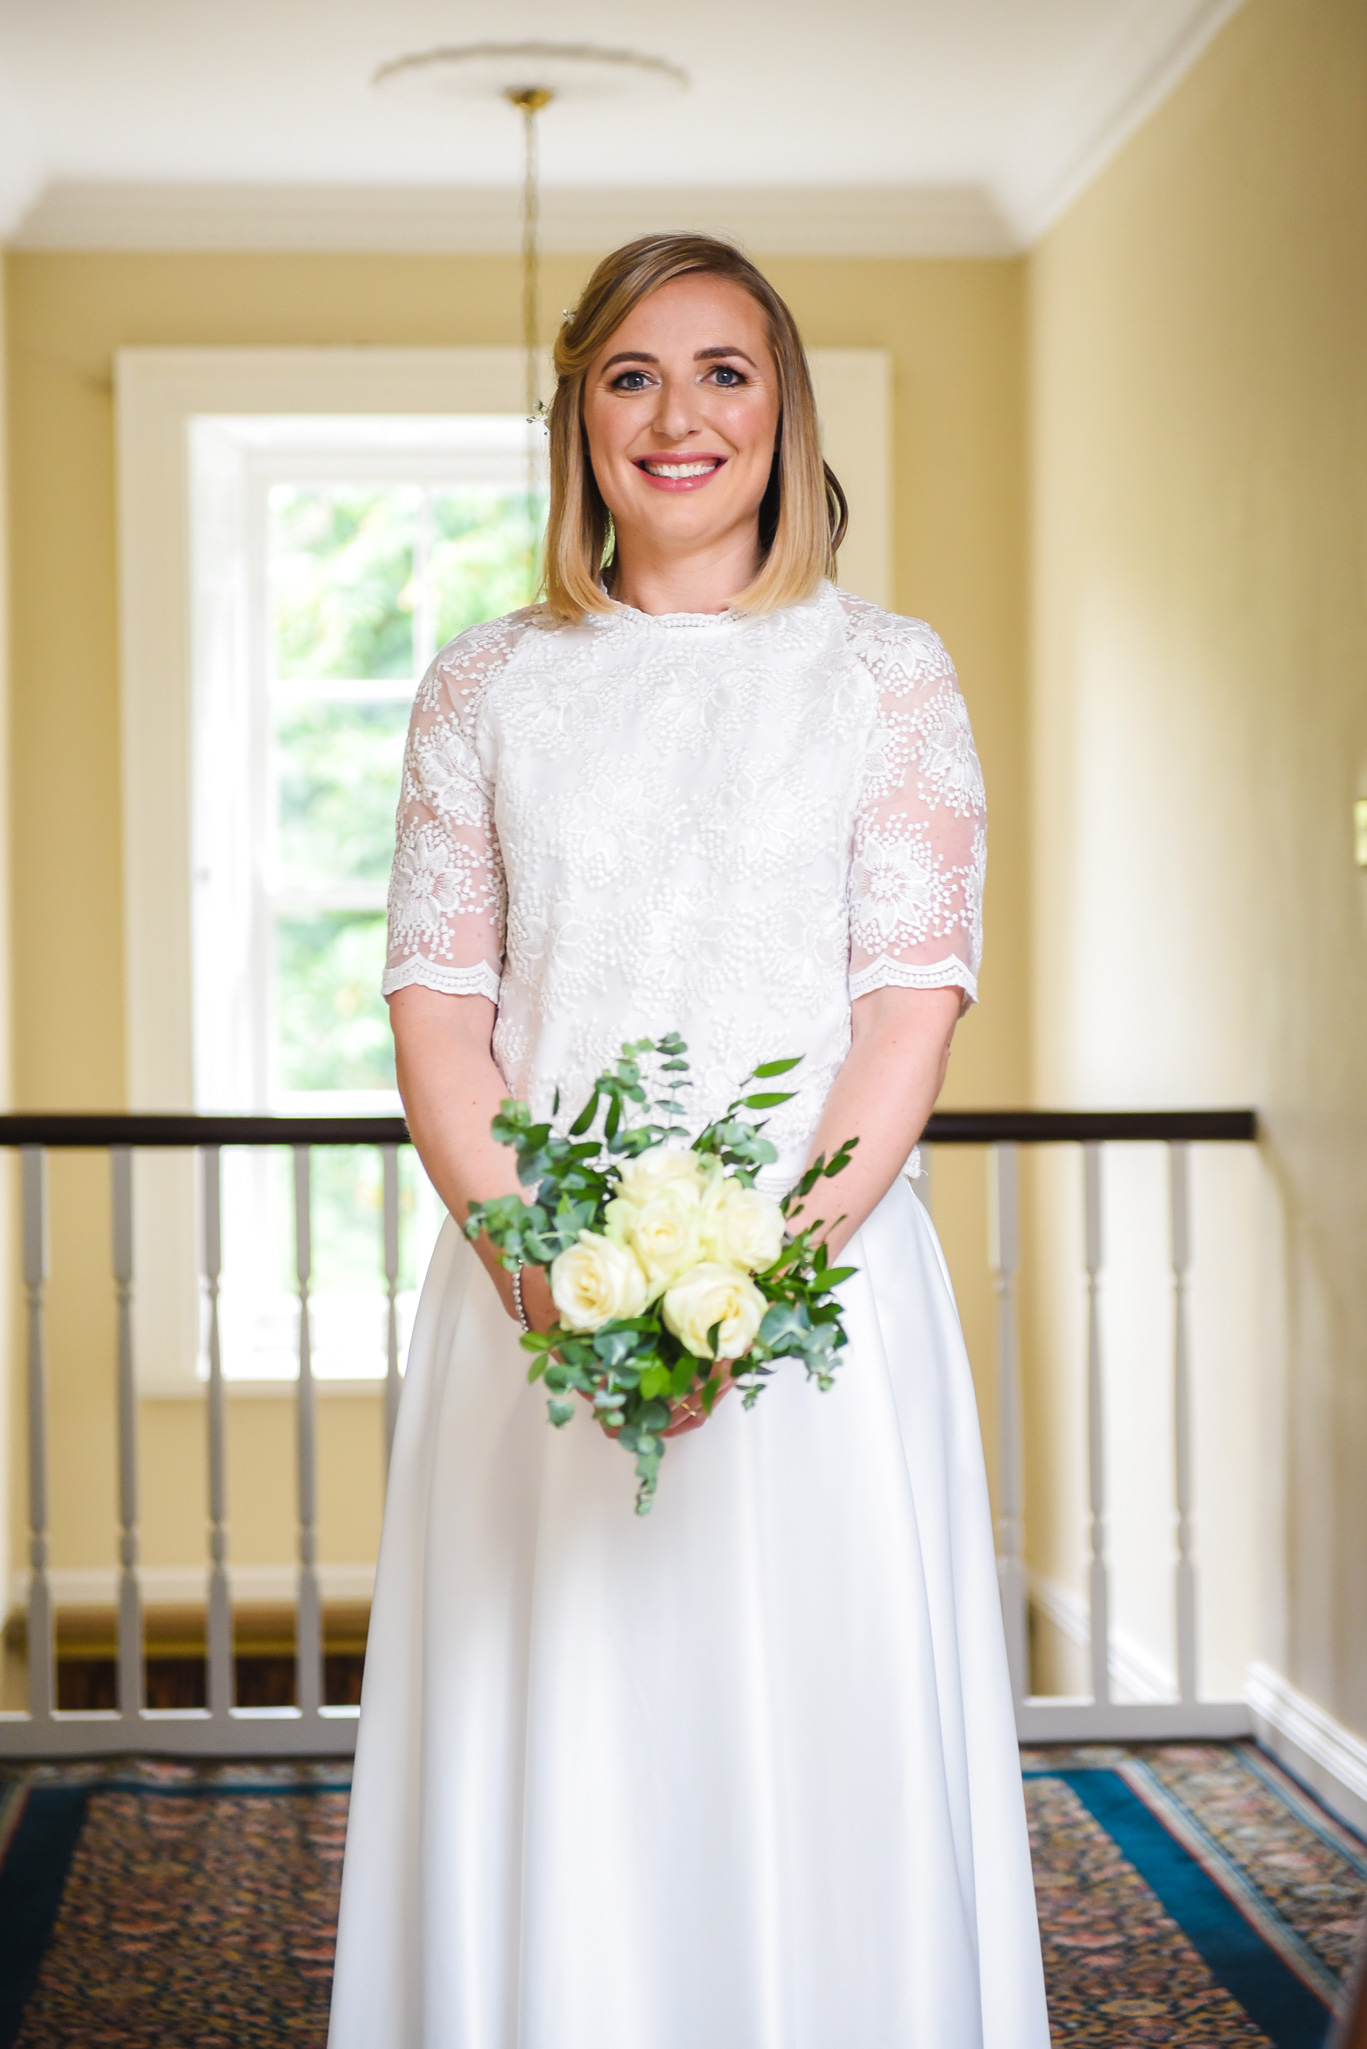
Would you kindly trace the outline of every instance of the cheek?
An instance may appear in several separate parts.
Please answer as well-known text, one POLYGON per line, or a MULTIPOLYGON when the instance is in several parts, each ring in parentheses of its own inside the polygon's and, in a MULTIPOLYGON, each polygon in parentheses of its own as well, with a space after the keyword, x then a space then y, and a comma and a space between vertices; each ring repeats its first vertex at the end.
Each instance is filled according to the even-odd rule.
POLYGON ((727 408, 725 417, 717 422, 736 449, 766 468, 771 460, 777 433, 777 408, 766 401, 739 399, 727 408))
POLYGON ((590 459, 596 474, 600 474, 620 458, 623 435, 612 430, 622 423, 613 408, 595 405, 591 402, 584 407, 583 421, 590 459))

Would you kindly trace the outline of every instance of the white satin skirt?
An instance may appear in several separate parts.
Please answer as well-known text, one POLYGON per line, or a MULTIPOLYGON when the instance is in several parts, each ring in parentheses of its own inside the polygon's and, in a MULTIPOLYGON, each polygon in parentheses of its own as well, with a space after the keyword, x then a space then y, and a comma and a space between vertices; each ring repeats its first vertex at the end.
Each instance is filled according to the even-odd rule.
POLYGON ((779 1369, 751 1413, 732 1396, 703 1429, 669 1445, 652 1514, 635 1517, 633 1462, 583 1415, 557 1432, 487 1275, 453 1225, 446 1224, 423 1291, 398 1421, 370 1631, 343 1882, 329 2049, 1046 2049, 1050 2041, 976 1405, 949 1279, 930 1219, 900 1180, 848 1248, 860 1271, 843 1288, 849 1342, 834 1391, 821 1395, 795 1365, 779 1369))

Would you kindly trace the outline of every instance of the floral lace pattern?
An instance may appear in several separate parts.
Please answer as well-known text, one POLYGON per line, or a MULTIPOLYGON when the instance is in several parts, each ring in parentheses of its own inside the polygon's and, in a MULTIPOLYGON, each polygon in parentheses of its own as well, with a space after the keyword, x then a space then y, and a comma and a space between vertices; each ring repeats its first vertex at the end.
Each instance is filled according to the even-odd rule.
POLYGON ((405 764, 392 883, 386 994, 413 983, 498 1000, 495 1052, 510 1087, 547 1112, 557 1084, 572 1103, 625 1037, 682 1031, 693 1063, 690 1122, 714 1116, 757 1060, 803 1054, 796 1097, 772 1118, 770 1136, 794 1157, 804 1148, 849 1045, 851 1000, 882 986, 955 986, 975 996, 985 849, 983 786, 951 660, 932 630, 825 586, 809 602, 754 619, 727 614, 653 617, 622 607, 567 629, 528 611, 467 631, 440 653, 417 693, 405 764))
POLYGON ((470 709, 484 681, 501 667, 517 642, 520 614, 463 633, 437 657, 416 693, 405 756, 388 902, 389 958, 383 985, 385 995, 415 982, 448 993, 498 995, 504 942, 505 888, 498 836, 493 819, 493 785, 472 742, 470 709))

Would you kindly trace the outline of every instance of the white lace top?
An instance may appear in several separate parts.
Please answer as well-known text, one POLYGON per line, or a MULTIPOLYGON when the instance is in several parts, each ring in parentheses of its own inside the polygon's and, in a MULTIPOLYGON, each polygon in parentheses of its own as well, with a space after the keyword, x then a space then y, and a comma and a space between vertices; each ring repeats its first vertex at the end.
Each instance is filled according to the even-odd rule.
POLYGON ((624 606, 569 628, 527 611, 466 631, 439 653, 417 693, 406 757, 390 896, 386 995, 410 984, 496 999, 495 1055, 510 1090, 547 1114, 557 1084, 567 1123, 624 1039, 681 1032, 693 1067, 689 1121, 700 1127, 726 1104, 755 1063, 801 1053, 795 1096, 768 1125, 789 1174, 797 1170, 850 1041, 851 1000, 882 986, 976 988, 985 857, 984 794, 967 715, 947 651, 924 623, 892 615, 825 584, 810 601, 765 616, 644 614, 624 606))

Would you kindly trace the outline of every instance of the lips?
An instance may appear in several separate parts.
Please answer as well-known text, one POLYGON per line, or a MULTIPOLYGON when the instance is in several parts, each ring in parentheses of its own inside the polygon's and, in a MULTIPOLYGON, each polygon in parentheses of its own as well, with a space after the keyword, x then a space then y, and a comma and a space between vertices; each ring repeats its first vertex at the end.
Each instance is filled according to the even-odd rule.
POLYGON ((727 459, 721 455, 710 454, 691 458, 664 455, 634 459, 636 468, 655 488, 685 492, 705 485, 724 465, 727 459))
POLYGON ((707 457, 688 462, 670 462, 648 458, 641 459, 638 466, 646 470, 648 474, 677 480, 711 473, 721 465, 722 457, 707 457))

